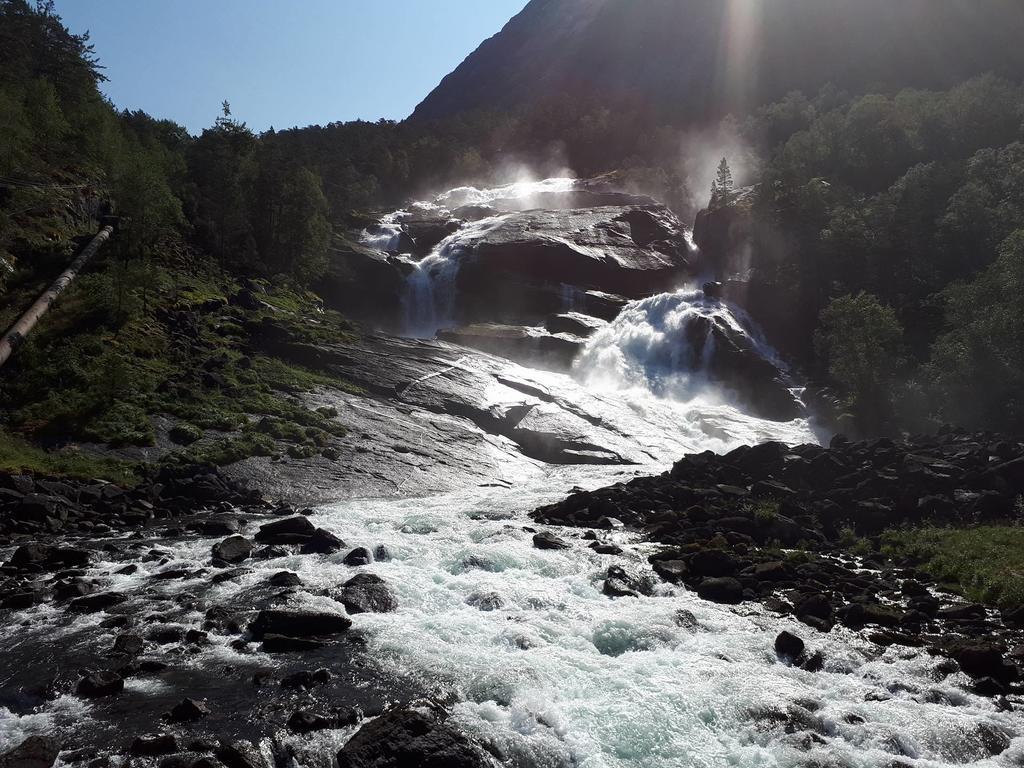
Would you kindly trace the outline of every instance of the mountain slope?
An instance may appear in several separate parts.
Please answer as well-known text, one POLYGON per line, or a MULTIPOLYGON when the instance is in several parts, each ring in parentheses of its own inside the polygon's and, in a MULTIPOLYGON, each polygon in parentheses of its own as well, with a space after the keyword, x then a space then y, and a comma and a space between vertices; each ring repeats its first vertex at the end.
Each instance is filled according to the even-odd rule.
POLYGON ((1024 76, 1024 3, 1012 0, 694 0, 533 0, 496 35, 483 43, 414 110, 413 119, 435 119, 474 109, 505 109, 565 95, 635 100, 693 123, 766 103, 794 89, 815 92, 828 82, 853 91, 947 86, 987 70, 1018 79, 1024 76))

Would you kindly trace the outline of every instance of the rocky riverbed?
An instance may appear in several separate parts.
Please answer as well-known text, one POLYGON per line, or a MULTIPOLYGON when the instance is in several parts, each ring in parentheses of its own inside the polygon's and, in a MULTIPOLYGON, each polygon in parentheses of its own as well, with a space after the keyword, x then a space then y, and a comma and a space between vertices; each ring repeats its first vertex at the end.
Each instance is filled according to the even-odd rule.
MULTIPOLYGON (((1020 525, 1024 512, 1019 501, 1024 490, 1024 446, 995 436, 953 432, 900 444, 887 439, 855 444, 837 437, 828 449, 814 444, 792 447, 776 442, 740 447, 722 456, 708 452, 686 456, 664 474, 590 492, 581 492, 534 512, 538 522, 608 530, 627 526, 664 545, 648 558, 655 573, 665 581, 691 589, 704 599, 729 605, 756 602, 826 634, 838 625, 857 632, 879 647, 924 648, 929 654, 949 660, 940 667, 944 675, 963 669, 974 692, 997 698, 999 707, 1013 709, 1008 695, 1021 704, 1024 651, 1024 605, 997 611, 950 594, 912 557, 879 552, 879 534, 890 527, 932 525, 959 527, 982 524, 1020 525)), ((778 649, 806 668, 821 669, 823 658, 789 636, 778 649)), ((652 588, 645 582, 617 572, 606 581, 606 593, 633 596, 652 588)))
MULTIPOLYGON (((917 493, 918 500, 969 491, 972 520, 1010 515, 1021 445, 963 434, 907 445, 838 443, 830 449, 775 444, 687 456, 662 476, 647 477, 643 468, 564 467, 537 478, 509 476, 511 488, 473 487, 426 498, 362 498, 303 510, 272 502, 206 467, 191 467, 148 480, 135 490, 6 476, 3 672, 1 734, 9 749, 4 766, 142 764, 265 768, 274 765, 713 765, 721 761, 789 765, 1013 765, 1020 757, 1019 616, 968 603, 942 590, 914 564, 846 552, 835 535, 849 521, 820 514, 826 496, 840 494, 844 509, 859 510, 863 479, 893 474, 902 492, 891 497, 875 489, 868 503, 881 505, 917 493), (747 514, 754 499, 779 504, 775 516, 747 514)), ((852 518, 869 537, 879 518, 852 518)))

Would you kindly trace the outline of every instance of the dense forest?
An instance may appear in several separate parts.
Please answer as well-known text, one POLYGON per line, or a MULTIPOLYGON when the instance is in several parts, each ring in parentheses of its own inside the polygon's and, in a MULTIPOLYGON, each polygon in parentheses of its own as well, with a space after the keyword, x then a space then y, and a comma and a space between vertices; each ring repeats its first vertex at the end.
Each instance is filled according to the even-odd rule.
MULTIPOLYGON (((256 133, 231 112, 229 102, 200 135, 139 112, 119 112, 99 93, 104 70, 87 37, 69 33, 48 1, 0 0, 0 280, 4 323, 68 256, 71 236, 88 233, 97 214, 111 207, 126 224, 115 245, 79 288, 76 300, 95 321, 34 342, 22 357, 20 384, 4 382, 8 425, 32 435, 55 400, 110 384, 93 353, 103 347, 102 369, 137 369, 138 345, 100 342, 134 322, 161 312, 161 299, 191 281, 265 280, 303 297, 355 215, 460 183, 499 181, 520 167, 544 173, 566 168, 583 177, 618 170, 628 183, 663 200, 685 218, 692 217, 703 192, 687 177, 684 150, 693 131, 669 122, 640 101, 559 98, 504 112, 476 112, 436 122, 356 122, 256 133)), ((718 196, 706 216, 727 222, 728 236, 709 250, 726 278, 742 278, 751 309, 779 345, 808 375, 838 392, 850 428, 868 432, 931 428, 946 421, 987 428, 1024 430, 1024 115, 1024 91, 1018 83, 987 74, 943 91, 904 90, 859 95, 828 87, 815 94, 796 93, 710 129, 737 137, 749 187, 718 196)))

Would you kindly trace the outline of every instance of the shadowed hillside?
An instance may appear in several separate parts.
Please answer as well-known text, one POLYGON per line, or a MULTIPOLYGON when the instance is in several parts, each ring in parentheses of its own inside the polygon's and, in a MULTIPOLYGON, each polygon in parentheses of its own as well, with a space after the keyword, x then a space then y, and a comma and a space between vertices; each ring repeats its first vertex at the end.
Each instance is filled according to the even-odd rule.
POLYGON ((1024 51, 1017 42, 1024 31, 1024 5, 1010 0, 901 0, 776 0, 764 3, 753 0, 533 0, 498 34, 483 43, 416 108, 413 118, 434 119, 476 109, 506 109, 561 95, 633 98, 656 110, 695 123, 766 103, 794 90, 813 92, 828 82, 857 93, 903 87, 945 87, 987 70, 1011 76, 1024 72, 1024 51))

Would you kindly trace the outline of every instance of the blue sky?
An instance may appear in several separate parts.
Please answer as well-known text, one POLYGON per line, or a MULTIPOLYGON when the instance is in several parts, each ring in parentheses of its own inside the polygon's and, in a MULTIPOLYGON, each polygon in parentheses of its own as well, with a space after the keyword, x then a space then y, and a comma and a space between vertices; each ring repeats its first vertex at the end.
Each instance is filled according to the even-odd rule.
POLYGON ((175 119, 195 133, 212 124, 225 98, 231 103, 234 116, 257 130, 357 119, 404 119, 431 89, 485 39, 494 34, 526 4, 526 0, 57 0, 56 9, 72 32, 89 32, 110 81, 102 87, 118 108, 142 109, 155 116, 175 119))

